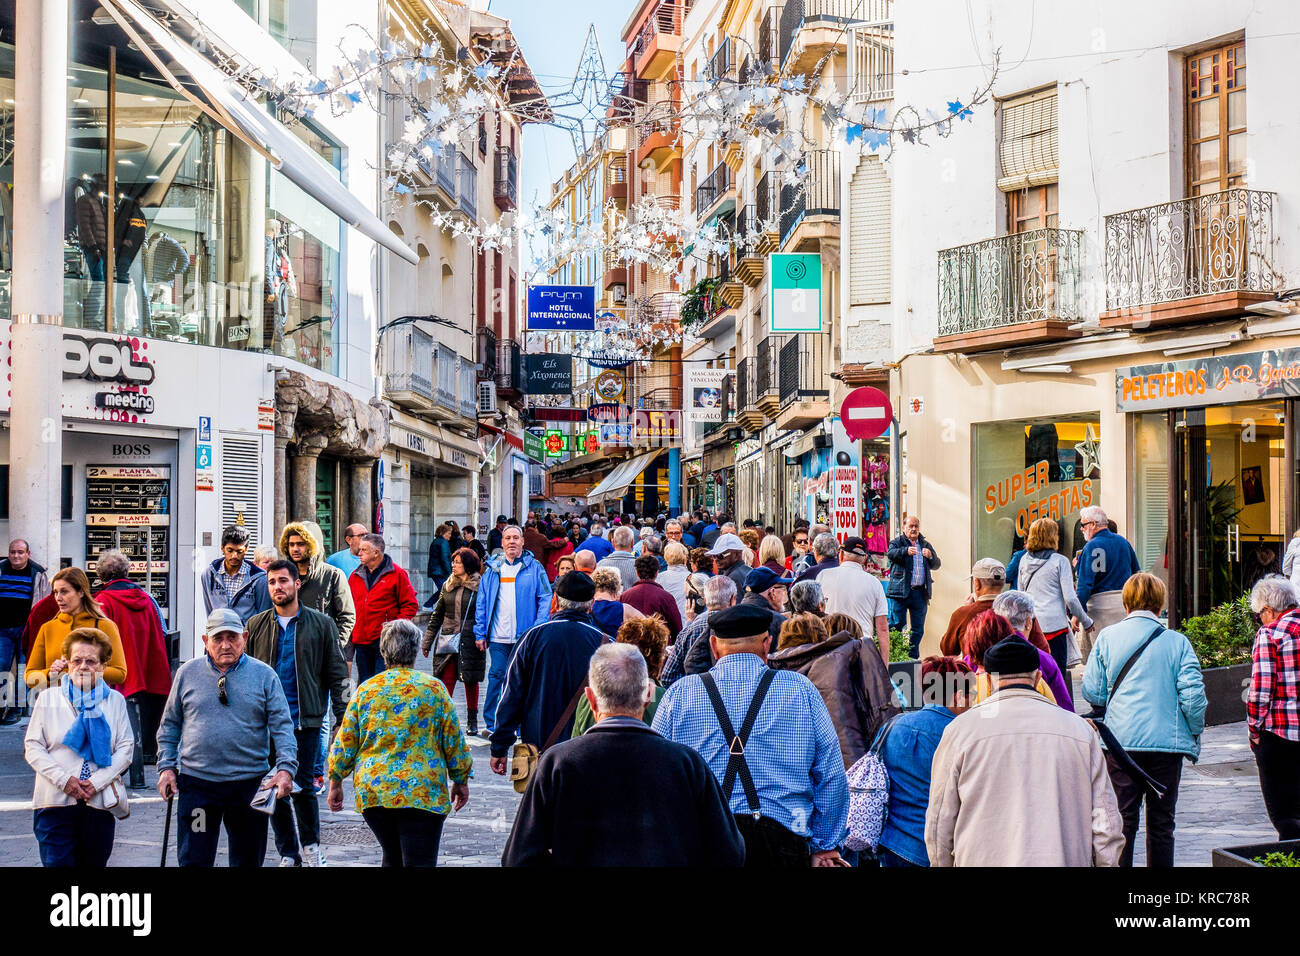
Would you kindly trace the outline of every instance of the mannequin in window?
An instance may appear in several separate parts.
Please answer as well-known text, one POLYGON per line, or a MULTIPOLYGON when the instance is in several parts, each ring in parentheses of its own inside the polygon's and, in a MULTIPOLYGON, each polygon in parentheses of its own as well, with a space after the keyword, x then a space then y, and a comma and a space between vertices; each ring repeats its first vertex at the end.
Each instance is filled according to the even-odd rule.
POLYGON ((105 266, 108 248, 106 199, 107 191, 107 177, 101 173, 96 173, 89 179, 81 179, 75 188, 75 201, 77 242, 83 254, 91 284, 83 308, 83 325, 87 328, 104 329, 105 266))
POLYGON ((151 286, 149 300, 151 321, 166 334, 175 335, 180 334, 180 327, 175 318, 159 310, 158 306, 170 306, 179 298, 175 296, 174 279, 184 276, 189 267, 189 256, 184 246, 164 231, 159 230, 151 234, 145 244, 147 263, 145 277, 151 286))
POLYGON ((141 207, 134 197, 125 194, 119 196, 114 221, 114 267, 116 287, 115 292, 115 327, 123 331, 139 331, 151 335, 143 262, 137 262, 145 242, 148 225, 141 207), (128 304, 128 294, 134 292, 134 299, 128 304))
POLYGON ((267 225, 265 271, 266 281, 266 316, 272 329, 271 351, 276 354, 293 354, 291 348, 286 348, 284 333, 291 299, 298 298, 298 286, 288 249, 288 236, 284 223, 277 219, 270 219, 267 225))

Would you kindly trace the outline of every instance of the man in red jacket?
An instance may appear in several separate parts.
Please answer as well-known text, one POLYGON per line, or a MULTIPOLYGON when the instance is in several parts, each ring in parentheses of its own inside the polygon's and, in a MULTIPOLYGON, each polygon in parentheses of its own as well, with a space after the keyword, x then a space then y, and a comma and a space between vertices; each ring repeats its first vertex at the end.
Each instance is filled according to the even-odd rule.
POLYGON ((348 579, 356 610, 356 619, 352 634, 358 685, 384 669, 378 642, 383 625, 390 620, 413 619, 419 609, 418 597, 405 570, 397 566, 385 553, 385 543, 381 535, 371 533, 363 536, 358 552, 361 564, 351 573, 348 579))
POLYGON ((103 552, 97 557, 96 572, 103 587, 96 595, 106 617, 116 625, 120 634, 127 667, 127 681, 118 689, 126 699, 135 740, 135 751, 130 769, 129 784, 131 789, 145 789, 144 765, 156 763, 157 749, 157 733, 166 700, 171 688, 172 676, 160 609, 149 593, 129 579, 131 561, 121 550, 112 549, 103 552))
POLYGON ((648 616, 656 613, 663 619, 669 630, 671 640, 675 640, 682 626, 680 611, 673 596, 655 580, 659 571, 658 557, 648 553, 636 558, 634 566, 639 582, 623 592, 619 600, 648 616))

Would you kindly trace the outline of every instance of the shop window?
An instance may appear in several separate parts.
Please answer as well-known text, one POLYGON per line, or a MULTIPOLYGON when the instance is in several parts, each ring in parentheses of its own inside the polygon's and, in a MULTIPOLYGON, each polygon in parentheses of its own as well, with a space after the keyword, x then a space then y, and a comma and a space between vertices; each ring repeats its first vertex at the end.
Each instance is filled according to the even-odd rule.
POLYGON ((1039 517, 1050 517, 1059 523, 1059 550, 1069 557, 1084 543, 1078 513, 1085 506, 1101 504, 1100 437, 1099 414, 1083 415, 974 425, 973 438, 977 503, 975 510, 975 553, 971 558, 993 557, 1005 563, 1023 546, 1030 524, 1039 517))
MULTIPOLYGON (((61 519, 65 521, 73 520, 72 465, 62 465, 61 470, 61 519)), ((0 520, 9 520, 9 485, 10 465, 0 465, 0 520)), ((52 566, 52 560, 44 559, 38 562, 48 567, 52 566)))

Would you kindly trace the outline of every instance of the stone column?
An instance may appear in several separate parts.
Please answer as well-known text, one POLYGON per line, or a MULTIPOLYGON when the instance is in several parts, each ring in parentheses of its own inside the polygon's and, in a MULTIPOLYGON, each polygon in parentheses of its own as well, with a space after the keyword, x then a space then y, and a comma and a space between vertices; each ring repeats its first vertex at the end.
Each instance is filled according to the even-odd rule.
POLYGON ((276 398, 275 423, 274 493, 274 509, 273 514, 274 526, 269 536, 269 540, 278 540, 279 531, 288 523, 288 460, 287 449, 294 436, 297 405, 293 403, 281 403, 278 394, 276 398))
POLYGON ((310 433, 298 437, 296 452, 293 462, 294 483, 291 520, 315 520, 316 506, 316 487, 317 465, 319 456, 328 444, 326 437, 319 433, 310 433))
POLYGON ((61 539, 62 388, 63 254, 64 198, 68 112, 66 79, 69 4, 61 2, 45 3, 40 0, 19 0, 16 6, 13 233, 11 375, 9 523, 10 537, 27 539, 33 559, 52 571, 59 567, 61 539))
POLYGON ((352 460, 351 467, 351 480, 349 490, 349 510, 347 523, 359 523, 364 525, 368 531, 374 531, 374 515, 372 490, 372 473, 374 465, 373 459, 352 460))

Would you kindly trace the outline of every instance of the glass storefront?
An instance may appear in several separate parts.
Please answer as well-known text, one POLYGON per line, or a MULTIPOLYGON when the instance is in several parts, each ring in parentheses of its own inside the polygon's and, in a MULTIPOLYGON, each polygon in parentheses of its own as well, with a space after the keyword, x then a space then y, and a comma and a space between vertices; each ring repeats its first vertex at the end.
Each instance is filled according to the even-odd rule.
POLYGON ((974 512, 975 557, 992 557, 1007 563, 1014 552, 1022 548, 1030 525, 1039 517, 1052 517, 1060 527, 1060 551, 1070 556, 1084 544, 1078 511, 1085 506, 1101 504, 1100 425, 1098 413, 973 425, 976 505, 974 512))
MULTIPOLYGON (((265 159, 165 83, 150 63, 115 26, 99 24, 74 14, 67 88, 69 118, 64 229, 64 322, 65 326, 285 356, 330 373, 338 373, 342 224, 339 218, 271 168, 265 159)), ((0 191, 0 319, 11 316, 14 53, 12 43, 0 43, 0 158, 0 191)), ((341 168, 341 150, 304 123, 289 127, 336 171, 341 168)), ((0 36, 12 41, 12 5, 0 10, 0 36)))

